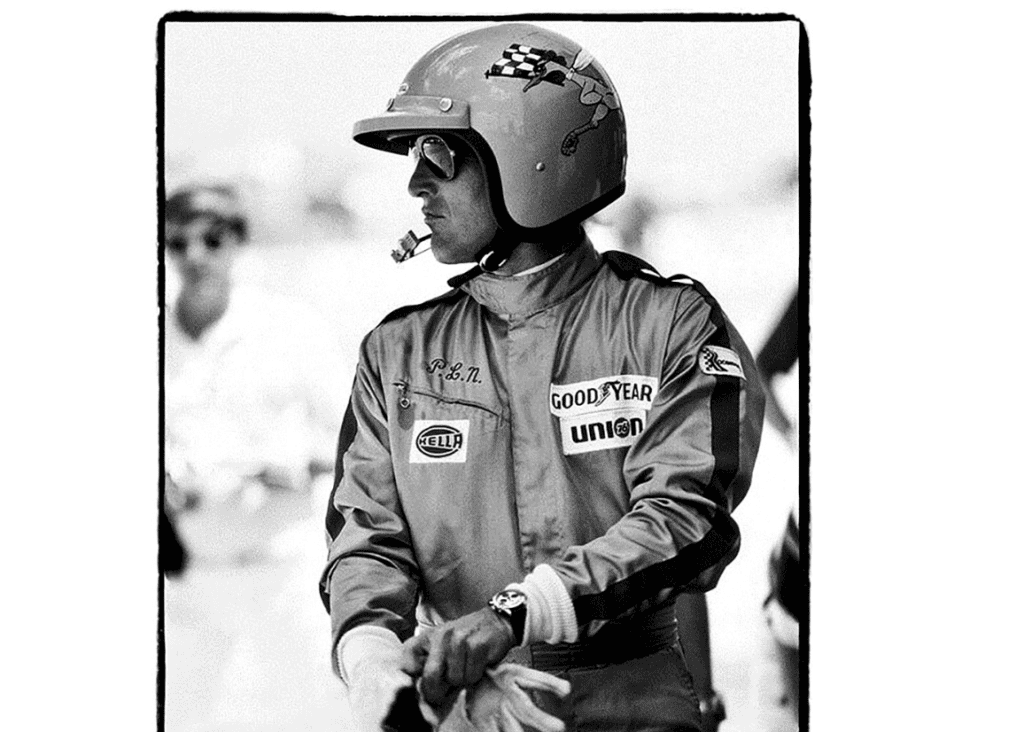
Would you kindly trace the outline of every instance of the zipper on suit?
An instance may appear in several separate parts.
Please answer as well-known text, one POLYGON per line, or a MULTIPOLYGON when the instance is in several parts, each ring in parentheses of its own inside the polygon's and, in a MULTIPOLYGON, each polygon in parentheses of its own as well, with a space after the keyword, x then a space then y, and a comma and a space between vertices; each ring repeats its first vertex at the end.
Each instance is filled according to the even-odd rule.
POLYGON ((411 387, 406 381, 397 381, 392 384, 397 387, 399 391, 399 408, 405 409, 411 406, 410 394, 414 394, 426 397, 440 402, 465 406, 481 410, 489 413, 500 419, 504 420, 503 416, 489 407, 474 401, 441 396, 435 393, 428 391, 411 387))
POLYGON ((401 381, 394 382, 394 386, 397 386, 399 390, 399 406, 402 410, 407 408, 412 404, 408 397, 408 383, 401 381))

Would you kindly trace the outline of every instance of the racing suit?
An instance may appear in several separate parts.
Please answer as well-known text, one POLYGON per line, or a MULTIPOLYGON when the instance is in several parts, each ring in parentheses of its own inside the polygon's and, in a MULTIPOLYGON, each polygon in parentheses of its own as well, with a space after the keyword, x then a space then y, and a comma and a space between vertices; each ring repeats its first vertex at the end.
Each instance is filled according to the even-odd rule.
POLYGON ((519 580, 541 562, 551 565, 568 590, 583 640, 611 621, 622 622, 656 608, 668 611, 678 592, 710 590, 739 549, 739 531, 730 514, 747 492, 759 443, 764 395, 749 351, 714 299, 695 280, 662 278, 640 260, 620 252, 597 253, 586 237, 546 269, 521 276, 482 275, 434 300, 395 311, 363 340, 351 400, 340 435, 335 489, 328 511, 329 554, 320 589, 331 616, 334 645, 352 627, 374 623, 408 639, 418 624, 434 625, 482 608, 494 593, 519 580))

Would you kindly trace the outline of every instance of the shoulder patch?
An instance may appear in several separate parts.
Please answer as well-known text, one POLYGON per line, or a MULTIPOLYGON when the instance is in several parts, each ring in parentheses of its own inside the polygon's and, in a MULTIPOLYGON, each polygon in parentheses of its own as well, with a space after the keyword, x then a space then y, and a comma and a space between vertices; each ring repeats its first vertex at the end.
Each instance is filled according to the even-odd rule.
POLYGON ((731 349, 719 346, 706 345, 701 348, 698 357, 699 367, 703 373, 714 376, 732 376, 746 379, 739 356, 731 349))

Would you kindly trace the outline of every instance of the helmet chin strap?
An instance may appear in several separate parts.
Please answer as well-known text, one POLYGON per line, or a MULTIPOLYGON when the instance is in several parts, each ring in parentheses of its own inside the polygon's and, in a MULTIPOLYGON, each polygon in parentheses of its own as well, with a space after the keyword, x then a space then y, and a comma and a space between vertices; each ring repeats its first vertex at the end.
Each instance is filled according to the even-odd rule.
POLYGON ((495 272, 507 262, 520 242, 506 235, 500 228, 491 243, 483 247, 476 255, 477 264, 469 270, 448 280, 448 286, 455 290, 481 274, 495 272))

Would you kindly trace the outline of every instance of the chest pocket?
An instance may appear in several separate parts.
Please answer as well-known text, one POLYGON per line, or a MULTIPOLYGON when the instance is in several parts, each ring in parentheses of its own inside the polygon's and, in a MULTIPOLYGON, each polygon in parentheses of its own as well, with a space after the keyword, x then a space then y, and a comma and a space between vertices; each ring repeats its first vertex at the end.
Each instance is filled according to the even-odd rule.
POLYGON ((401 381, 393 384, 396 391, 393 413, 392 449, 396 464, 409 466, 411 472, 419 466, 466 466, 472 473, 471 466, 490 463, 503 442, 507 442, 508 420, 498 409, 476 401, 445 395, 401 381))

